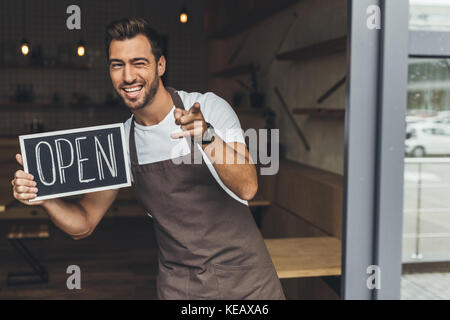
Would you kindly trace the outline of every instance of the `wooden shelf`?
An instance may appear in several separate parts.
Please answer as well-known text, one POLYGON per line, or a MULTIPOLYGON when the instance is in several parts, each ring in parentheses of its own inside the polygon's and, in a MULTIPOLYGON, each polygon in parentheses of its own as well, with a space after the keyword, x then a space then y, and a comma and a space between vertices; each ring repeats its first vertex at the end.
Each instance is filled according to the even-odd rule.
POLYGON ((0 70, 17 69, 41 70, 65 70, 63 71, 71 70, 82 71, 91 70, 92 66, 88 65, 80 66, 72 65, 68 65, 62 66, 64 65, 47 66, 43 66, 23 65, 0 65, 0 70))
POLYGON ((27 102, 7 101, 3 101, 5 102, 0 102, 0 109, 13 108, 13 109, 20 108, 40 108, 57 107, 61 108, 61 106, 59 105, 55 105, 50 103, 42 102, 27 102))
POLYGON ((250 64, 246 65, 241 65, 228 68, 224 70, 212 73, 212 77, 229 78, 234 77, 240 75, 251 73, 253 69, 254 71, 255 66, 253 64, 250 64))
POLYGON ((294 4, 300 0, 279 0, 275 2, 270 2, 264 7, 260 5, 254 10, 246 16, 238 17, 234 17, 234 21, 226 25, 218 30, 212 32, 208 37, 209 39, 214 40, 224 39, 235 35, 250 28, 268 18, 272 16, 294 4))
MULTIPOLYGON (((14 147, 12 148, 20 147, 18 137, 12 137, 14 138, 4 136, 0 136, 0 147, 3 148, 14 147)), ((15 159, 7 159, 11 161, 12 165, 15 165, 15 159)), ((4 155, 3 153, 1 157, 0 155, 0 161, 3 160, 2 156, 4 155)))
POLYGON ((30 111, 33 109, 36 111, 54 112, 57 111, 63 112, 64 111, 77 111, 83 109, 89 109, 104 110, 108 109, 113 112, 126 110, 120 104, 116 105, 109 105, 104 103, 100 103, 88 102, 84 104, 59 103, 43 102, 19 102, 13 101, 9 102, 0 102, 0 111, 30 111))
POLYGON ((250 208, 255 207, 269 207, 271 204, 271 202, 267 200, 249 200, 248 203, 248 205, 250 208))
POLYGON ((267 107, 259 107, 261 108, 253 107, 233 107, 233 109, 237 114, 242 115, 240 114, 259 115, 263 115, 268 113, 272 113, 275 112, 271 109, 267 107))
POLYGON ((47 224, 35 225, 36 224, 30 225, 13 225, 10 231, 7 236, 7 239, 45 239, 49 238, 49 228, 47 224))
POLYGON ((278 54, 277 57, 278 60, 304 60, 328 55, 343 52, 346 50, 347 41, 347 37, 346 36, 339 38, 330 40, 302 48, 278 54))
POLYGON ((334 109, 314 108, 298 108, 293 110, 293 114, 300 115, 307 115, 323 117, 337 118, 341 118, 345 116, 345 109, 334 109))

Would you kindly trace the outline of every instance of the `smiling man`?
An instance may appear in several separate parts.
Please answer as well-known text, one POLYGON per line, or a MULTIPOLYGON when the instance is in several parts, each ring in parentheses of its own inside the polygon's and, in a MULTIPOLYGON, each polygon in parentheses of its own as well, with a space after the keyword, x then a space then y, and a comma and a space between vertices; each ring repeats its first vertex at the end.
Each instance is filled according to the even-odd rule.
MULTIPOLYGON (((157 281, 158 299, 285 299, 284 294, 262 237, 252 217, 246 201, 252 199, 257 190, 257 175, 244 141, 237 116, 225 100, 212 93, 189 93, 164 86, 161 80, 166 68, 166 60, 162 53, 160 37, 144 19, 132 18, 114 22, 106 28, 106 48, 110 75, 113 86, 133 115, 125 123, 132 174, 137 199, 154 220, 154 227, 159 249, 159 271, 157 281), (199 152, 203 161, 192 163, 192 157, 199 152)), ((92 233, 116 197, 117 189, 84 195, 77 203, 69 203, 60 199, 54 199, 30 203, 26 200, 36 197, 37 188, 32 176, 19 169, 12 182, 15 198, 27 204, 40 204, 45 208, 56 225, 76 239, 87 237, 92 233)), ((18 162, 22 164, 21 156, 17 155, 18 162)))

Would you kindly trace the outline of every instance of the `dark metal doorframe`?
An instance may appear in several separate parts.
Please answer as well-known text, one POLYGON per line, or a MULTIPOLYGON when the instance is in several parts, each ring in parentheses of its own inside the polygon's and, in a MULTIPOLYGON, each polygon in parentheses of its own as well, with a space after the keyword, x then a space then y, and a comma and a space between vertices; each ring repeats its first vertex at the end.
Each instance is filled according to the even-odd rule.
POLYGON ((346 109, 344 188, 344 207, 341 294, 342 299, 400 299, 403 190, 403 172, 407 86, 409 0, 348 0, 348 72, 346 109), (381 29, 371 29, 367 27, 368 8, 374 5, 381 9, 381 29), (367 283, 369 276, 367 267, 375 265, 379 267, 380 289, 369 289, 367 283))

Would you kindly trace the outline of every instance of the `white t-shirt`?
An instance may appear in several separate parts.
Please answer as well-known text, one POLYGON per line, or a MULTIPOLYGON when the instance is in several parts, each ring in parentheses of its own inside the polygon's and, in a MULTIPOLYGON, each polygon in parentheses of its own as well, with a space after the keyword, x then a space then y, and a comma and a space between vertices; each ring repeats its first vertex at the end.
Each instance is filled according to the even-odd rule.
MULTIPOLYGON (((181 127, 175 124, 174 112, 175 106, 173 106, 171 110, 162 121, 155 125, 149 126, 145 126, 135 123, 135 136, 137 155, 138 161, 140 165, 172 159, 189 154, 190 148, 186 139, 174 139, 169 135, 181 131, 181 127)), ((195 92, 189 93, 182 91, 177 91, 187 111, 194 103, 198 102, 205 121, 211 124, 214 128, 217 135, 223 140, 228 143, 235 142, 245 143, 239 120, 236 114, 230 105, 223 99, 211 92, 203 94, 195 92)), ((199 145, 195 145, 200 151, 205 162, 213 176, 222 188, 231 196, 242 203, 247 204, 247 201, 241 199, 228 188, 222 182, 210 160, 199 145)), ((129 140, 130 128, 132 116, 124 124, 126 135, 126 142, 129 155, 129 140)))

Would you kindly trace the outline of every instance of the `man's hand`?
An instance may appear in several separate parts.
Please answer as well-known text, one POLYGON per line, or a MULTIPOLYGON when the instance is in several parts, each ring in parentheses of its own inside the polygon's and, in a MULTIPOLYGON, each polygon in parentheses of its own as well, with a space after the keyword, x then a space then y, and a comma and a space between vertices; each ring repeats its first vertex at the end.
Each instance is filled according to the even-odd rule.
MULTIPOLYGON (((202 145, 203 149, 213 165, 217 173, 224 184, 241 199, 248 200, 252 199, 256 193, 258 188, 256 170, 245 144, 241 143, 226 143, 216 134, 214 141, 208 144, 202 145)), ((172 138, 180 138, 188 136, 197 141, 202 141, 204 132, 207 130, 207 125, 200 109, 200 105, 197 101, 188 111, 176 108, 174 111, 174 116, 176 124, 181 126, 182 131, 171 135, 172 138)))
MULTIPOLYGON (((36 187, 36 183, 32 174, 27 173, 22 170, 17 170, 14 175, 14 177, 11 183, 13 187, 13 194, 14 198, 27 205, 42 205, 45 201, 39 201, 29 202, 30 199, 36 198, 38 190, 36 187)), ((20 154, 16 154, 16 159, 19 165, 23 166, 23 162, 22 158, 20 154)))
MULTIPOLYGON (((33 176, 21 170, 15 172, 12 182, 14 198, 27 205, 42 205, 55 225, 68 234, 74 239, 78 240, 89 236, 94 230, 117 196, 119 189, 101 191, 84 194, 76 201, 67 201, 60 199, 52 199, 29 202, 30 199, 36 198, 37 192, 36 183, 33 176)), ((19 164, 23 166, 22 156, 18 153, 15 158, 19 164)))
POLYGON ((201 111, 200 109, 200 105, 197 101, 188 111, 177 108, 174 111, 174 116, 176 124, 181 126, 182 131, 177 133, 171 134, 171 137, 175 139, 184 137, 189 136, 193 139, 200 140, 201 142, 204 133, 207 129, 207 126, 201 111))

